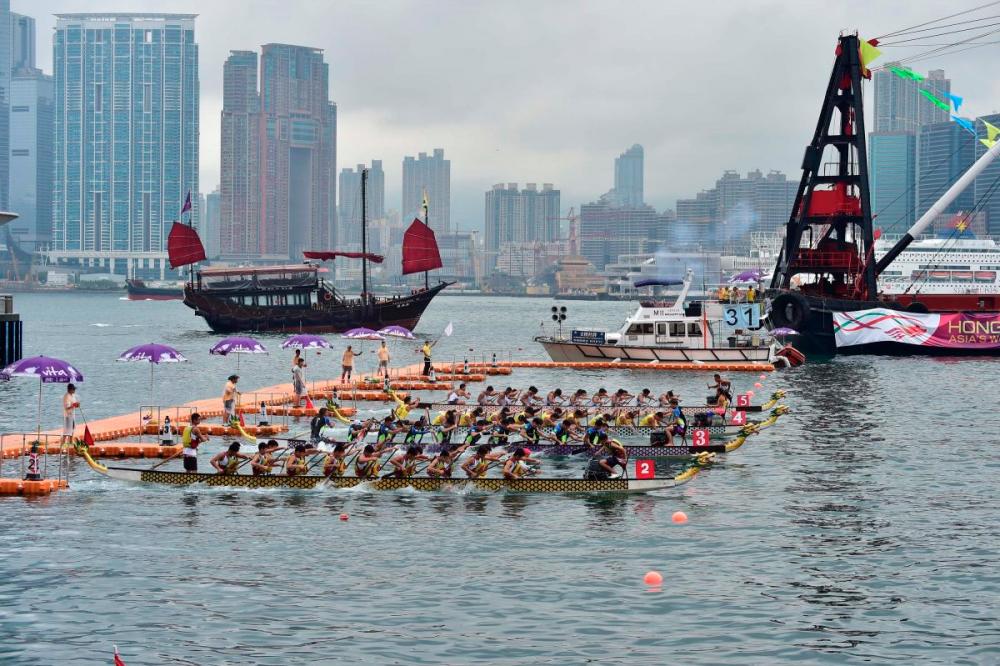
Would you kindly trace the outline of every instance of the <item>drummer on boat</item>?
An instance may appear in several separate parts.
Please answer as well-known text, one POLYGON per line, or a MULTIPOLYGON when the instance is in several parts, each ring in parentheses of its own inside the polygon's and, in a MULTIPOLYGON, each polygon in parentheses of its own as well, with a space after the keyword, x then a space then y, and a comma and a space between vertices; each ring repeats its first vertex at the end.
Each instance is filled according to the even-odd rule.
POLYGON ((587 480, 607 480, 613 478, 618 478, 626 469, 625 457, 614 453, 605 457, 596 457, 591 459, 585 472, 583 478, 587 480), (621 471, 616 473, 616 468, 620 468, 621 471))

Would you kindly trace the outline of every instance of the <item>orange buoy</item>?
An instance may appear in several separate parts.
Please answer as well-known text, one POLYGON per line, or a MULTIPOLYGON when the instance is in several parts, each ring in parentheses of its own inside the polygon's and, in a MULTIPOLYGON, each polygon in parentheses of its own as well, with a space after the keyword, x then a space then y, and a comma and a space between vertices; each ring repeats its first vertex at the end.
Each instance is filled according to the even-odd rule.
POLYGON ((660 586, 663 582, 663 577, 658 571, 652 570, 645 574, 643 579, 644 583, 650 586, 660 586))
POLYGON ((686 514, 682 511, 677 511, 672 514, 672 521, 676 524, 682 524, 687 522, 688 518, 686 514))
POLYGON ((339 517, 340 521, 348 521, 349 517, 347 513, 341 513, 339 517))

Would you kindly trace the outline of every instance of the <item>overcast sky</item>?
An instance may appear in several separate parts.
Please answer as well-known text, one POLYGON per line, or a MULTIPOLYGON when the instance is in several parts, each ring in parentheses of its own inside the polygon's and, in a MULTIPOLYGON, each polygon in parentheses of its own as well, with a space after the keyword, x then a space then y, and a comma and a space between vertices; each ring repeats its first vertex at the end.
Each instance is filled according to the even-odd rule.
MULTIPOLYGON (((672 208, 677 198, 711 187, 723 170, 780 169, 795 178, 804 145, 811 138, 839 31, 859 29, 865 39, 982 4, 971 0, 949 3, 912 0, 907 2, 739 1, 676 2, 672 0, 581 2, 554 0, 449 1, 359 0, 233 0, 155 2, 131 0, 11 0, 12 10, 36 17, 39 30, 39 66, 50 73, 53 13, 97 10, 196 13, 201 85, 201 187, 207 193, 218 184, 222 65, 230 50, 258 49, 263 43, 282 42, 323 48, 330 67, 330 95, 338 106, 338 169, 375 158, 385 162, 388 208, 399 208, 402 156, 441 147, 452 162, 452 221, 463 229, 482 226, 483 192, 496 182, 551 182, 561 189, 563 210, 593 200, 612 186, 614 157, 635 142, 645 146, 647 201, 659 209, 672 208)), ((913 65, 917 71, 942 67, 953 80, 953 91, 966 97, 969 116, 997 110, 1000 78, 995 75, 1000 44, 913 65)), ((893 49, 902 55, 926 49, 893 49)))

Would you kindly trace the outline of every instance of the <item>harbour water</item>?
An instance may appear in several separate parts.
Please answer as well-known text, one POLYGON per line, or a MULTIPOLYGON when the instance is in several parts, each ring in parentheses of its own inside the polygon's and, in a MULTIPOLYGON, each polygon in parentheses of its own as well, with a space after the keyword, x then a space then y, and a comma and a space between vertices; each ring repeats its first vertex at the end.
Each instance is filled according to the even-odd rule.
MULTIPOLYGON (((115 643, 128 664, 524 664, 969 663, 1000 662, 1000 492, 999 362, 855 357, 817 363, 768 377, 763 394, 782 388, 794 413, 682 488, 644 496, 610 499, 551 496, 185 489, 134 486, 99 478, 74 459, 70 489, 43 499, 0 498, 0 664, 108 664, 115 643), (652 568, 664 574, 663 588, 650 591, 641 579, 652 568), (670 522, 677 509, 691 518, 684 526, 670 522)), ((157 401, 169 404, 217 394, 236 362, 206 353, 216 337, 179 302, 126 302, 113 295, 19 295, 27 354, 43 353, 72 360, 86 375, 79 392, 88 418, 135 410, 150 390, 147 366, 114 362, 121 350, 155 340, 178 347, 191 362, 156 368, 157 401)), ((456 332, 436 347, 439 360, 498 353, 529 359, 541 353, 532 341, 552 301, 453 297, 435 300, 417 330, 434 337, 452 320, 456 332)), ((703 399, 708 374, 518 370, 494 383, 512 386, 675 389, 692 405, 703 399)), ((24 380, 0 385, 0 431, 34 429, 38 385, 24 380)), ((273 354, 240 360, 243 390, 290 379, 279 336, 263 338, 273 354)), ((567 324, 582 328, 616 326, 631 309, 629 304, 571 302, 567 324)), ((339 364, 339 348, 309 361, 309 378, 331 377, 339 364)), ((45 428, 56 427, 61 386, 44 387, 45 428)), ((400 363, 417 361, 414 343, 394 343, 400 363)), ((734 374, 738 390, 755 379, 734 374)))

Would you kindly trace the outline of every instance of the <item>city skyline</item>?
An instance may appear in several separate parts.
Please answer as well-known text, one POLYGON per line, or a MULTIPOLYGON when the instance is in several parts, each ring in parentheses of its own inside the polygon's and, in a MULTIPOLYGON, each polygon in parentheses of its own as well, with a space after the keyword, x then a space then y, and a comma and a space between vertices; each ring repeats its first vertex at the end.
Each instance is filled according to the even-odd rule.
MULTIPOLYGON (((395 2, 379 13, 374 8, 303 3, 293 12, 275 12, 269 4, 251 2, 235 17, 226 7, 185 1, 171 3, 169 10, 198 12, 202 88, 201 123, 202 190, 209 191, 219 183, 222 65, 231 50, 251 50, 264 43, 283 42, 324 48, 331 66, 330 98, 339 105, 338 167, 378 158, 386 165, 387 201, 400 201, 401 158, 436 145, 444 148, 452 161, 452 227, 479 228, 482 224, 482 193, 498 181, 559 182, 565 206, 587 202, 608 189, 612 158, 636 142, 646 150, 645 201, 659 210, 675 207, 675 201, 709 186, 724 169, 797 172, 805 139, 811 131, 837 31, 829 25, 855 25, 859 5, 830 8, 821 18, 804 5, 786 7, 779 17, 762 5, 731 4, 720 25, 715 10, 648 3, 622 9, 591 2, 569 30, 555 39, 537 40, 531 26, 511 44, 506 14, 475 6, 448 13, 395 2), (560 75, 542 86, 526 78, 495 86, 492 79, 513 67, 535 67, 540 63, 560 75), (475 57, 466 66, 410 37, 414 31, 424 31, 428 40, 454 40, 457 49, 468 45, 475 57), (364 34, 383 34, 395 47, 358 61, 364 34), (730 56, 738 53, 745 66, 773 72, 773 61, 785 63, 774 75, 745 79, 732 70, 730 56), (655 62, 698 61, 698 86, 687 85, 690 70, 665 71, 655 62), (789 34, 829 48, 808 48, 788 62, 785 42, 789 34), (690 29, 677 39, 664 42, 653 25, 680 21, 690 29), (610 37, 582 51, 575 46, 592 29, 610 37), (758 31, 745 31, 745 23, 765 16, 769 22, 758 31), (601 74, 600 94, 590 85, 588 71, 601 74), (729 110, 738 103, 745 118, 734 124, 729 110), (683 87, 684 95, 649 92, 649 84, 665 91, 683 87), (428 71, 443 71, 447 77, 425 76, 428 71), (618 53, 620 44, 629 44, 628 55, 618 53), (705 62, 702 54, 717 53, 705 62)), ((978 50, 927 65, 946 68, 958 91, 976 89, 966 96, 970 115, 989 114, 1000 89, 992 83, 978 50)), ((38 67, 51 73, 51 13, 94 9, 81 0, 12 1, 12 11, 33 16, 38 24, 38 67)), ((865 34, 894 26, 898 17, 886 8, 865 6, 865 34)), ((560 7, 532 7, 538 29, 564 14, 560 7)), ((915 15, 934 14, 928 2, 907 7, 915 15)))

